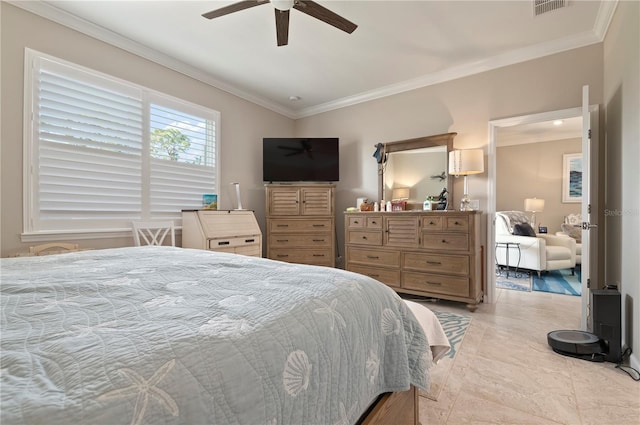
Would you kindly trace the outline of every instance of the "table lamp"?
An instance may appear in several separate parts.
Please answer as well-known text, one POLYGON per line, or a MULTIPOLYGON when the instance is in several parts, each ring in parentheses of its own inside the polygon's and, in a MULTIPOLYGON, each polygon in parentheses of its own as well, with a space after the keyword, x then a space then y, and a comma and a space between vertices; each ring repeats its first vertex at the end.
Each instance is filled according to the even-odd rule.
POLYGON ((535 216, 536 212, 543 212, 544 210, 545 200, 536 198, 526 198, 524 204, 524 208, 526 212, 532 212, 532 226, 535 230, 536 226, 535 216))
POLYGON ((479 174, 484 172, 484 154, 482 149, 472 149, 468 150, 454 150, 449 153, 449 174, 456 176, 464 176, 464 194, 461 201, 460 211, 472 211, 469 198, 467 176, 473 174, 479 174))

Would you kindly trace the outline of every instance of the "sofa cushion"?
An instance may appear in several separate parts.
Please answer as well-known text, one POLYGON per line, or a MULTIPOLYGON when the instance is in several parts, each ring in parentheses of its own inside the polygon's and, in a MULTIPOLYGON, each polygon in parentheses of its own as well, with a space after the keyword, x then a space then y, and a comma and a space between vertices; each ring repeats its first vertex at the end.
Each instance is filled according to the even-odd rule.
POLYGON ((571 252, 568 247, 563 246, 547 245, 546 248, 546 257, 547 261, 560 260, 568 260, 571 256, 571 252))
POLYGON ((562 232, 575 239, 577 243, 581 243, 582 229, 579 227, 575 227, 574 225, 570 224, 563 223, 562 225, 561 223, 561 228, 562 232))
POLYGON ((500 211, 495 214, 502 219, 506 227, 509 231, 509 233, 514 234, 514 227, 516 224, 529 223, 529 219, 525 213, 520 211, 500 211))
POLYGON ((579 214, 570 214, 565 217, 565 223, 571 225, 581 224, 582 222, 581 214, 577 213, 579 214))
POLYGON ((519 224, 514 225, 513 234, 515 235, 524 236, 535 237, 536 235, 534 230, 529 223, 521 223, 519 224))

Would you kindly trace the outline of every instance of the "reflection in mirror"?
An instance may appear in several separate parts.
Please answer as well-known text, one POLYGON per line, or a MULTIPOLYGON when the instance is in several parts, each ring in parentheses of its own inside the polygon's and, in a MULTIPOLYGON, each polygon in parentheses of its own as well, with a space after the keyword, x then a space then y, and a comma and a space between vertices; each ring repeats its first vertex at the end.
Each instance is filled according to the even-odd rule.
MULTIPOLYGON (((380 200, 394 200, 394 189, 409 189, 409 194, 407 198, 407 209, 422 209, 422 205, 427 197, 438 197, 445 188, 448 193, 449 209, 453 198, 453 179, 448 176, 448 153, 453 150, 453 139, 457 133, 442 134, 377 145, 377 152, 381 150, 380 160, 378 165, 379 179, 378 196, 380 200)), ((396 195, 404 191, 396 190, 396 195)))
POLYGON ((389 156, 384 168, 384 200, 394 200, 393 191, 402 188, 409 188, 409 194, 407 200, 408 204, 417 204, 421 206, 424 200, 429 196, 437 198, 443 188, 447 187, 448 180, 447 169, 447 146, 441 146, 436 147, 397 152, 389 156))

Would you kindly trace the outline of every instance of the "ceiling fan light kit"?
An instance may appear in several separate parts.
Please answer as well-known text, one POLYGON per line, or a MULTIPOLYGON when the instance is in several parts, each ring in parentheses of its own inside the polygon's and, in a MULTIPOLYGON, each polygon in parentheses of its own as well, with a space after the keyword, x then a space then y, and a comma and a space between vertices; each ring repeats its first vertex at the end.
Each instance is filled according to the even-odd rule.
POLYGON ((350 34, 357 28, 357 25, 313 1, 309 0, 244 0, 203 14, 202 16, 208 19, 212 19, 267 3, 271 3, 274 7, 276 26, 277 46, 288 45, 289 12, 292 8, 308 15, 350 34))

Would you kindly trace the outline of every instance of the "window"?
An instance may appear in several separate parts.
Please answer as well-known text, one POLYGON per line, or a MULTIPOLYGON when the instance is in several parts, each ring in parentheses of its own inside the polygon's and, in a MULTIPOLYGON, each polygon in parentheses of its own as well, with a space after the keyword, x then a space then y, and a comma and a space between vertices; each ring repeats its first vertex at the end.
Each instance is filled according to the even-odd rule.
POLYGON ((27 49, 27 90, 25 102, 31 112, 25 137, 25 233, 80 232, 105 231, 130 228, 130 221, 144 219, 180 219, 182 209, 201 207, 203 193, 217 193, 217 149, 219 113, 211 110, 32 51, 27 49))

